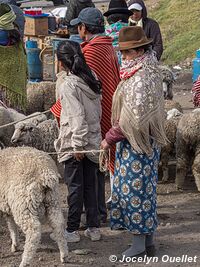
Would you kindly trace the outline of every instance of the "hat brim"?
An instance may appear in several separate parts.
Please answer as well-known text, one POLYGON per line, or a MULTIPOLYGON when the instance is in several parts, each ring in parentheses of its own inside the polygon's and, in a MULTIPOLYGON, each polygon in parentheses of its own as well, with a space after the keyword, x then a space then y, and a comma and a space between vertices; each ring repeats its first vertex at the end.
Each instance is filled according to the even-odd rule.
POLYGON ((73 26, 77 25, 82 22, 80 20, 79 18, 76 18, 70 21, 70 25, 73 26))
POLYGON ((126 14, 130 16, 133 14, 132 11, 128 10, 128 8, 113 8, 111 9, 110 9, 103 14, 106 18, 107 17, 112 14, 118 14, 116 13, 122 14, 126 14))
POLYGON ((153 40, 152 38, 149 38, 148 41, 147 41, 143 43, 133 45, 129 45, 122 47, 120 47, 120 43, 119 42, 119 46, 114 49, 117 51, 122 51, 131 49, 138 48, 145 45, 150 44, 154 41, 153 40))

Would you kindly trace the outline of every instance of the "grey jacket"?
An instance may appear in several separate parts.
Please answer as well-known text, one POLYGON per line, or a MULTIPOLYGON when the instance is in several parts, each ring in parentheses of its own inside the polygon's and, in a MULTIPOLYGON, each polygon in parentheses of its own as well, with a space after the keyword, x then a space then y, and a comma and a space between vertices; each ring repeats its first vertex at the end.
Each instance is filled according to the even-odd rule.
POLYGON ((70 21, 73 19, 77 18, 82 9, 89 7, 95 7, 94 3, 92 3, 92 0, 70 0, 67 10, 65 19, 65 23, 68 27, 70 34, 78 34, 78 30, 76 25, 75 27, 70 26, 70 21))
MULTIPOLYGON (((101 115, 101 95, 94 93, 82 79, 72 74, 70 74, 65 76, 64 82, 60 83, 60 88, 57 88, 62 107, 60 121, 60 127, 59 136, 57 140, 55 140, 55 148, 58 153, 58 158, 59 162, 63 162, 72 157, 74 155, 68 153, 68 151, 94 150, 98 150, 100 148, 101 138, 101 129, 100 125, 101 115)), ((94 162, 98 163, 98 152, 94 155, 90 153, 85 155, 94 162)))

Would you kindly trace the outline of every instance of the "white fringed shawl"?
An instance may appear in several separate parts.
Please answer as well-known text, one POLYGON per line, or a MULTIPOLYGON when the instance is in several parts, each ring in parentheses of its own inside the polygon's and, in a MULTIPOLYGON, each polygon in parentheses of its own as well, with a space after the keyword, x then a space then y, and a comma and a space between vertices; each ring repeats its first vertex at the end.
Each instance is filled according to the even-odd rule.
POLYGON ((164 107, 164 100, 162 86, 162 79, 157 64, 157 60, 152 52, 147 52, 142 56, 142 60, 138 58, 133 63, 133 68, 139 69, 133 76, 126 80, 122 80, 117 89, 113 97, 112 116, 112 125, 114 125, 118 122, 121 129, 124 135, 128 140, 135 151, 139 153, 145 153, 150 156, 152 153, 152 140, 157 142, 158 145, 165 145, 167 141, 164 128, 164 120, 165 116, 164 107))

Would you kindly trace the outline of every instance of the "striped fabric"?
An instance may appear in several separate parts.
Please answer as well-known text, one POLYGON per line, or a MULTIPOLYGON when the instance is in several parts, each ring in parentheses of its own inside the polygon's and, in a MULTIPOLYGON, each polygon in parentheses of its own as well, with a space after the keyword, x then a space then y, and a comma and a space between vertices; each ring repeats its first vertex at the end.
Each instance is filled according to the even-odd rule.
POLYGON ((62 106, 61 108, 61 102, 59 98, 54 105, 50 108, 50 110, 55 117, 57 121, 58 125, 59 128, 60 126, 60 120, 62 106))
MULTIPOLYGON (((102 83, 102 119, 101 121, 102 137, 105 138, 105 134, 108 132, 111 127, 111 117, 112 97, 115 91, 120 80, 119 71, 119 67, 117 57, 112 45, 112 38, 105 36, 97 36, 88 42, 81 43, 83 53, 87 63, 91 69, 95 72, 99 79, 102 83)), ((115 152, 115 147, 111 152, 111 164, 110 168, 113 173, 114 168, 115 152)))
POLYGON ((195 107, 199 107, 200 105, 200 80, 197 80, 193 85, 192 89, 193 97, 193 103, 195 107))

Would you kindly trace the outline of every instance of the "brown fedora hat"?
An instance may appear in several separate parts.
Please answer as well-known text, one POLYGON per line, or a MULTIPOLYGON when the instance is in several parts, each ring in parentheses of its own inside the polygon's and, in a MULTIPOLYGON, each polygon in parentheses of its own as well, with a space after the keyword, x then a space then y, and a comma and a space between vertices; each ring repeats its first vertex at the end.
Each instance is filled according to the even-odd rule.
POLYGON ((141 27, 139 26, 127 26, 129 27, 124 27, 120 30, 119 35, 119 48, 118 46, 117 50, 126 50, 136 48, 152 43, 153 39, 152 38, 148 39, 145 34, 145 33, 141 27))

